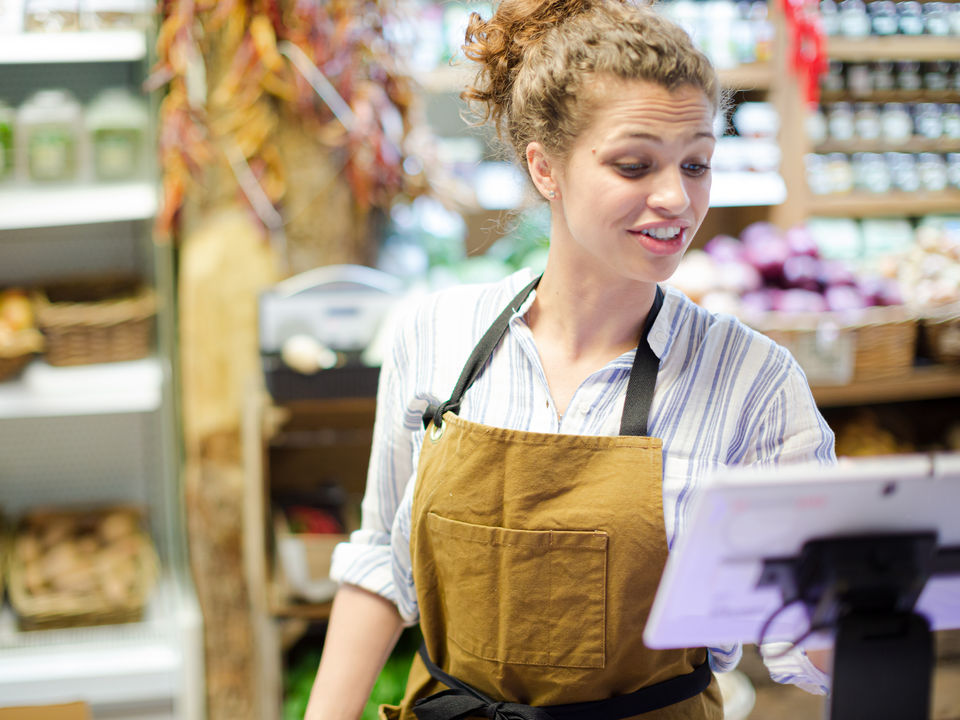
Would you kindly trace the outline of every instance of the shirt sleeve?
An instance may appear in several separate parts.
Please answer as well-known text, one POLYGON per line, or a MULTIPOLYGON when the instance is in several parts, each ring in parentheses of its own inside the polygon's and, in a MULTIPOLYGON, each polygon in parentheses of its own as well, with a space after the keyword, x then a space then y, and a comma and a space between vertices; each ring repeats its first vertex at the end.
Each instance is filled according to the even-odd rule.
POLYGON ((413 334, 408 323, 400 322, 391 349, 384 357, 379 378, 375 419, 365 492, 361 507, 361 527, 351 534, 349 541, 337 545, 332 556, 330 576, 335 581, 359 586, 396 603, 396 591, 393 578, 391 551, 391 531, 400 502, 413 468, 412 434, 408 426, 404 397, 410 370, 409 354, 413 334))
MULTIPOLYGON (((826 465, 835 464, 834 435, 818 410, 805 376, 796 361, 784 349, 780 348, 787 360, 784 380, 770 399, 762 424, 758 425, 751 462, 762 465, 775 465, 810 462, 826 465)), ((812 694, 826 695, 829 691, 831 678, 814 666, 803 649, 784 642, 772 642, 761 645, 760 652, 774 682, 795 685, 812 694)))

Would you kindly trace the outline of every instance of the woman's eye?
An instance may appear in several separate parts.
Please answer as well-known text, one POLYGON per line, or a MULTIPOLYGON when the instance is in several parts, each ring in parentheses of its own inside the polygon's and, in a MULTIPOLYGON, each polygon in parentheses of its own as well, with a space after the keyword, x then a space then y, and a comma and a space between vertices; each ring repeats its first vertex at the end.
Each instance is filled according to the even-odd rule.
POLYGON ((692 163, 686 163, 682 165, 682 169, 688 176, 697 177, 702 176, 710 170, 710 165, 706 163, 700 163, 694 162, 692 163))
POLYGON ((616 168, 617 172, 623 176, 629 178, 638 177, 644 174, 648 170, 649 166, 641 163, 617 163, 616 168))

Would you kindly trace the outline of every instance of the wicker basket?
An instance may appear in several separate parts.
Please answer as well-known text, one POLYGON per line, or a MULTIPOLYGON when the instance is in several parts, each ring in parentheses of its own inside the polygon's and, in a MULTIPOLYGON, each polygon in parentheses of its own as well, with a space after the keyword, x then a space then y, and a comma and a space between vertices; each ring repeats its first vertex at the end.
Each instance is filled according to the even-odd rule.
POLYGON ((821 313, 768 313, 761 321, 749 323, 792 352, 806 373, 811 384, 845 384, 851 382, 895 378, 909 373, 914 365, 918 325, 917 315, 903 306, 867 308, 854 314, 829 312, 821 313))
POLYGON ((55 366, 68 366, 139 359, 148 355, 152 346, 153 322, 156 310, 156 297, 152 289, 129 277, 104 277, 62 282, 48 285, 34 295, 37 323, 46 338, 45 356, 48 363, 55 366))
POLYGON ((954 364, 960 363, 960 301, 926 312, 921 320, 927 348, 931 356, 937 363, 954 364))
POLYGON ((151 542, 141 527, 140 513, 136 509, 111 507, 93 510, 43 511, 32 513, 20 520, 8 559, 8 591, 21 631, 135 622, 140 620, 158 574, 158 560, 151 542), (108 518, 121 518, 126 535, 113 535, 109 542, 104 528, 108 518), (89 550, 90 544, 104 543, 95 550, 89 550), (121 574, 116 571, 121 566, 129 572, 121 574), (108 587, 111 577, 115 587, 108 587))

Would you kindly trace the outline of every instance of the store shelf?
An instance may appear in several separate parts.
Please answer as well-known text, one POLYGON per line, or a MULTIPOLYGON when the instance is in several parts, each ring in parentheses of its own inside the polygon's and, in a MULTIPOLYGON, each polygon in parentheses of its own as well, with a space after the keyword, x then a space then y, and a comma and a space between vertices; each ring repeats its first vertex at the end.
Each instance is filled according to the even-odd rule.
POLYGON ((147 45, 145 33, 133 30, 51 33, 26 33, 4 36, 0 46, 0 64, 42 64, 76 62, 132 62, 146 58, 147 45))
MULTIPOLYGON (((718 71, 721 85, 728 90, 768 90, 773 82, 774 74, 772 66, 768 63, 752 63, 718 71)), ((419 72, 414 75, 422 88, 429 93, 460 93, 472 79, 472 68, 470 64, 453 66, 444 66, 428 71, 419 72)))
POLYGON ((960 213, 960 190, 951 189, 938 192, 895 193, 883 194, 853 193, 842 195, 811 196, 808 201, 808 214, 815 216, 871 217, 898 216, 917 216, 940 213, 960 213))
POLYGON ((13 612, 8 605, 0 612, 0 697, 3 705, 52 703, 82 700, 94 705, 118 705, 175 697, 182 691, 186 665, 191 660, 183 653, 181 636, 188 630, 195 633, 197 620, 179 601, 177 583, 168 577, 157 586, 142 622, 114 625, 19 632, 13 612))
POLYGON ((771 63, 750 63, 727 69, 720 69, 719 74, 721 85, 727 90, 767 90, 772 87, 774 80, 774 72, 771 63))
POLYGON ((849 90, 825 90, 821 92, 821 101, 825 103, 840 101, 865 101, 879 103, 889 103, 893 102, 908 103, 912 102, 947 103, 960 103, 960 90, 953 89, 937 90, 922 89, 914 90, 893 89, 891 90, 879 90, 866 93, 855 93, 849 90))
POLYGON ((49 187, 33 186, 14 186, 2 188, 3 201, 0 205, 0 230, 63 226, 148 219, 155 214, 158 204, 157 189, 149 182, 94 185, 80 185, 49 187))
POLYGON ((929 366, 915 368, 910 374, 869 381, 861 381, 841 386, 820 386, 812 388, 816 403, 821 407, 831 407, 955 397, 960 397, 960 366, 929 366))
POLYGON ((20 377, 0 383, 0 419, 9 419, 151 412, 160 407, 162 393, 163 371, 159 360, 153 357, 135 361, 71 367, 54 367, 38 359, 28 366, 20 377))
POLYGON ((736 172, 715 172, 711 182, 710 207, 737 207, 778 205, 786 200, 787 194, 786 186, 782 177, 776 173, 736 172))
POLYGON ((850 62, 867 62, 877 60, 906 60, 927 61, 960 60, 960 43, 955 36, 898 36, 853 38, 833 37, 827 38, 827 54, 831 60, 850 62))
POLYGON ((920 153, 936 153, 940 154, 960 152, 960 139, 941 138, 937 139, 930 139, 919 137, 914 137, 904 143, 896 144, 882 139, 870 140, 829 141, 816 145, 812 151, 819 153, 832 153, 837 152, 849 154, 864 152, 882 153, 887 152, 920 153))

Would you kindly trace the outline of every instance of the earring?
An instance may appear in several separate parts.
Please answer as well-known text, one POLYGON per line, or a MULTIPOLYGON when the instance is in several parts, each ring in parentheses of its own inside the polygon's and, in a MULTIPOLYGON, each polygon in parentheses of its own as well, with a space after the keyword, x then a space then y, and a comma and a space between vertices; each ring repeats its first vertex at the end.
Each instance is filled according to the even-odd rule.
POLYGON ((548 190, 547 196, 549 200, 552 200, 556 198, 556 193, 554 190, 550 190, 549 192, 548 190))

